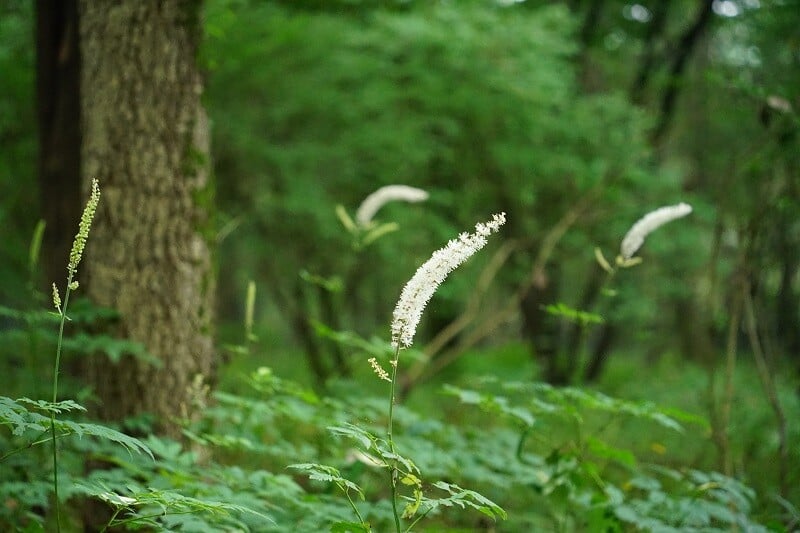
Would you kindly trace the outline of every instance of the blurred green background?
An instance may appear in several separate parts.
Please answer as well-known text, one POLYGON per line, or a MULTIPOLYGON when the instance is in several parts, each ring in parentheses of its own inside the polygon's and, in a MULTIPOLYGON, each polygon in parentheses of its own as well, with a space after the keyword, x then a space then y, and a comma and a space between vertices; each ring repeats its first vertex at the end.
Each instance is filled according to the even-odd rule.
MULTIPOLYGON (((210 117, 217 206, 218 336, 222 359, 220 388, 233 387, 241 374, 262 366, 320 391, 372 379, 362 351, 338 340, 337 331, 387 341, 392 310, 403 285, 433 250, 497 212, 506 211, 509 222, 489 246, 440 287, 417 334, 418 364, 411 364, 404 386, 409 405, 428 411, 439 401, 435 386, 481 375, 582 386, 618 396, 682 409, 711 420, 719 416, 720 386, 733 341, 738 347, 729 432, 734 474, 757 490, 764 516, 778 513, 778 500, 799 501, 800 313, 800 5, 796 0, 626 1, 205 0, 201 59, 206 75, 205 105, 210 117), (389 183, 423 188, 431 197, 422 204, 390 203, 377 214, 378 221, 397 223, 400 228, 364 246, 339 221, 337 205, 353 215, 364 196, 389 183), (649 210, 683 201, 695 207, 692 214, 653 233, 640 252, 643 263, 606 279, 594 256, 596 247, 612 262, 627 228, 649 210), (246 287, 251 280, 257 288, 255 324, 246 354, 229 348, 242 343, 246 287), (468 309, 475 294, 480 296, 468 326, 450 339, 436 336, 468 309), (604 323, 583 326, 565 318, 564 308, 600 314, 604 323), (755 333, 730 309, 741 296, 755 315, 755 333), (479 281, 496 265, 501 265, 483 293, 479 281)), ((0 21, 0 303, 26 309, 49 283, 31 263, 29 248, 38 220, 37 148, 33 1, 1 0, 0 21)), ((6 331, 0 352, 0 390, 8 396, 32 394, 51 356, 18 357, 27 337, 6 331)), ((722 469, 713 429, 693 439, 661 440, 674 464, 722 469)), ((661 454, 643 429, 628 437, 643 454, 661 454)))

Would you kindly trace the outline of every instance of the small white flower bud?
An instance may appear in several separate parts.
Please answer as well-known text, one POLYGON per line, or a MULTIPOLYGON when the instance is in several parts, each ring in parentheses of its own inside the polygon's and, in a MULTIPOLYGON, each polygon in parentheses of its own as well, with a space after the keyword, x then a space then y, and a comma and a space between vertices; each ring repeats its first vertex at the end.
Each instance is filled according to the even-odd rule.
POLYGON ((356 213, 356 221, 361 227, 369 225, 376 213, 387 203, 394 201, 416 202, 425 201, 429 197, 428 193, 424 190, 404 185, 388 185, 380 188, 372 193, 363 200, 356 213))

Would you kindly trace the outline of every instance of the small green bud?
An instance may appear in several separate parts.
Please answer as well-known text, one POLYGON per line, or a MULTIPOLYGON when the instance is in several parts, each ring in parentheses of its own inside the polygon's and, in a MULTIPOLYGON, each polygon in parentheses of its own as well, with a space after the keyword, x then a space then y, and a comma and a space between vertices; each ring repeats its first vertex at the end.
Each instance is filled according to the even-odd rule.
POLYGON ((61 305, 62 303, 59 292, 55 283, 52 283, 52 293, 53 303, 58 312, 61 313, 61 305))
POLYGON ((80 220, 78 233, 74 239, 69 261, 68 266, 68 271, 71 276, 77 272, 77 268, 82 256, 90 230, 92 221, 96 211, 100 196, 99 186, 97 179, 93 179, 91 194, 80 220))

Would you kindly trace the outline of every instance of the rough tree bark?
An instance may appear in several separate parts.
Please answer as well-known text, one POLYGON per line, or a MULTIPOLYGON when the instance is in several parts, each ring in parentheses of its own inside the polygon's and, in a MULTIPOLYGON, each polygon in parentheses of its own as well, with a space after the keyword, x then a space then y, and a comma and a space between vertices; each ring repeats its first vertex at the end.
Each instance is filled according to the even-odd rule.
POLYGON ((117 309, 121 316, 115 327, 120 335, 142 343, 162 363, 159 367, 128 356, 116 365, 103 356, 91 358, 89 376, 102 403, 98 415, 106 419, 119 419, 144 412, 157 414, 161 430, 175 434, 174 419, 191 414, 198 398, 197 376, 212 380, 214 367, 212 321, 214 290, 209 205, 212 193, 209 171, 208 123, 201 104, 202 82, 196 59, 200 32, 200 2, 195 0, 115 1, 80 0, 80 42, 83 61, 81 106, 83 122, 82 171, 84 182, 97 177, 103 194, 90 239, 85 266, 88 294, 95 303, 117 309))

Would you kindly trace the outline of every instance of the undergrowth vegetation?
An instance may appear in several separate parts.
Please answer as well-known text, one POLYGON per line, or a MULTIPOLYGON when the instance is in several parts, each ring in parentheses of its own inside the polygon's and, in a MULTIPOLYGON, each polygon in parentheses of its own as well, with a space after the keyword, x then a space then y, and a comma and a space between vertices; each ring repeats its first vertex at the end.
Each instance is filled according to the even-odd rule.
MULTIPOLYGON (((320 331, 351 352, 363 364, 352 380, 334 382, 324 395, 261 366, 214 393, 200 420, 183 420, 181 441, 155 436, 148 417, 127 420, 118 428, 91 422, 80 402, 59 399, 56 362, 53 400, 0 397, 0 502, 0 524, 4 530, 43 531, 53 527, 73 530, 87 524, 101 531, 147 529, 171 531, 531 531, 705 531, 722 530, 767 531, 759 510, 759 495, 745 483, 714 471, 685 466, 664 442, 695 448, 708 437, 709 424, 688 405, 682 410, 645 401, 623 400, 586 388, 552 386, 534 380, 475 374, 458 384, 429 385, 425 402, 398 403, 397 379, 420 359, 411 344, 425 305, 448 274, 486 244, 486 238, 506 221, 503 213, 434 253, 406 286, 395 310, 391 341, 361 338, 352 332, 320 331)), ((3 331, 4 340, 24 350, 77 345, 109 357, 131 348, 123 341, 90 335, 74 327, 72 338, 48 333, 69 317, 79 323, 114 313, 77 304, 74 316, 54 289, 56 313, 0 309, 16 326, 3 331)), ((637 263, 632 257, 649 232, 687 212, 688 205, 657 210, 632 227, 614 267, 598 252, 598 260, 611 274, 637 263)), ((252 316, 248 316, 245 344, 231 349, 240 360, 254 360, 252 316)), ((76 237, 76 248, 83 251, 91 215, 76 237)), ((589 315, 562 305, 550 311, 584 318, 589 315)), ((83 402, 92 403, 91 396, 74 384, 69 387, 83 402)), ((71 280, 81 254, 69 266, 68 291, 79 288, 71 280)), ((787 514, 797 511, 785 501, 787 514)), ((251 287, 248 307, 256 295, 251 287)), ((488 349, 480 357, 493 357, 488 349)))
MULTIPOLYGON (((649 402, 626 401, 578 388, 555 388, 539 383, 499 380, 487 377, 461 387, 446 386, 437 390, 441 412, 427 413, 397 405, 395 412, 397 445, 427 478, 442 480, 435 485, 423 485, 426 497, 439 500, 428 508, 424 530, 664 531, 763 530, 755 512, 756 493, 745 484, 713 472, 678 466, 671 448, 661 448, 653 433, 673 434, 679 445, 697 446, 707 428, 702 418, 674 409, 660 408, 649 402), (502 507, 505 519, 495 525, 490 517, 501 512, 491 501, 502 507)), ((186 441, 182 443, 150 435, 126 450, 97 432, 62 439, 61 494, 70 521, 87 497, 103 502, 110 510, 109 525, 150 526, 158 530, 201 531, 360 531, 353 505, 375 532, 392 529, 393 519, 385 466, 381 465, 369 435, 383 435, 386 419, 385 399, 351 385, 349 393, 323 397, 262 367, 243 379, 238 392, 218 391, 202 422, 185 428, 186 441), (104 467, 83 475, 86 460, 104 467)), ((42 530, 52 502, 51 470, 44 447, 35 447, 1 459, 2 528, 27 531, 42 530)), ((33 406, 15 407, 12 417, 4 403, 3 421, 18 420, 12 431, 3 432, 3 450, 27 447, 47 425, 47 418, 33 413, 33 406)), ((148 422, 139 420, 128 423, 126 430, 143 434, 148 422)), ((80 418, 73 418, 70 426, 80 425, 80 418)))

